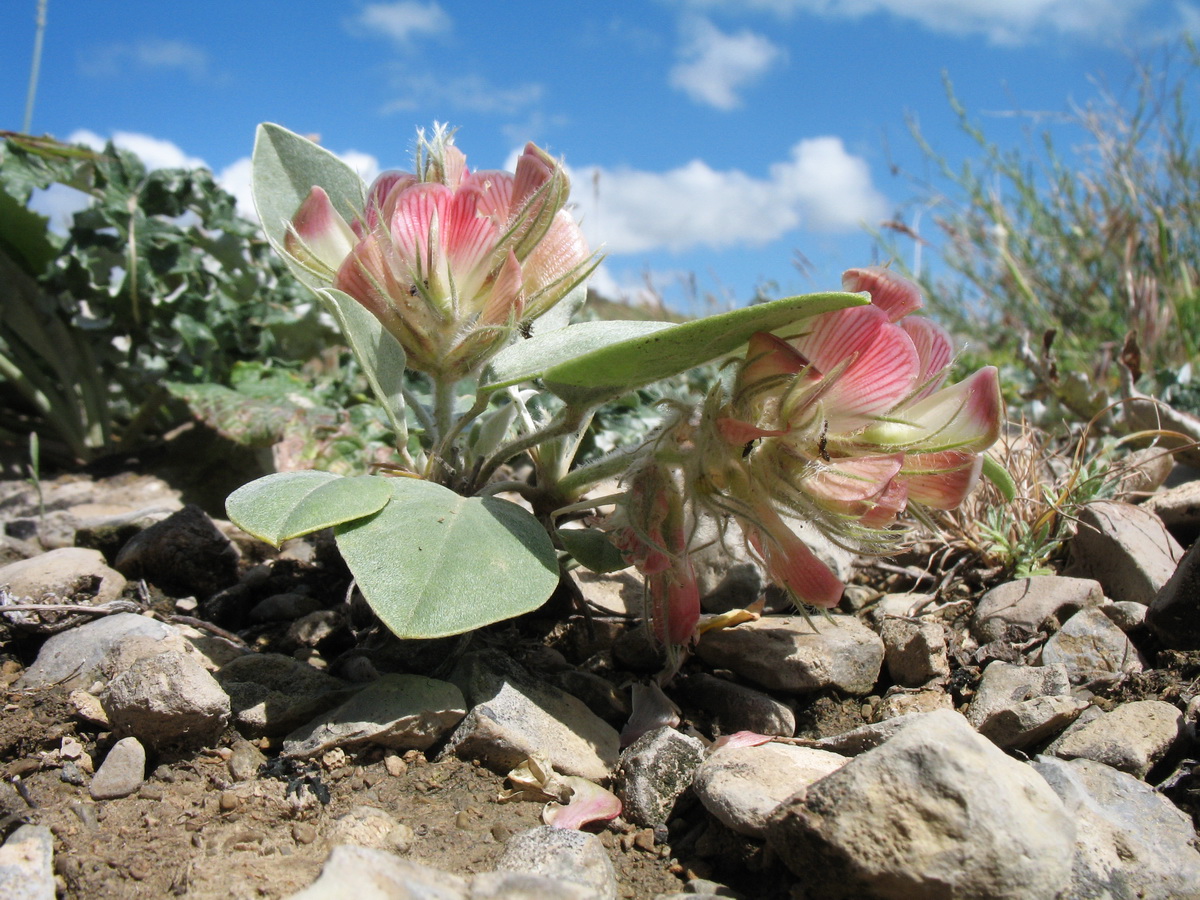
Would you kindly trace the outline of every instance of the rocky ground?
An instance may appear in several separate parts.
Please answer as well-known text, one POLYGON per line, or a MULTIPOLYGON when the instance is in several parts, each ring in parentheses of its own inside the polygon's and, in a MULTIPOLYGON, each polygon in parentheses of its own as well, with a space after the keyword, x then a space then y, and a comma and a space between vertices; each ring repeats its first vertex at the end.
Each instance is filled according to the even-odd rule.
MULTIPOLYGON (((325 535, 291 542, 278 553, 188 504, 164 482, 148 476, 64 477, 42 485, 0 482, 0 680, 6 687, 0 730, 0 896, 25 898, 240 897, 651 898, 673 895, 769 898, 899 897, 1200 898, 1198 723, 1200 712, 1200 550, 1184 551, 1200 526, 1200 480, 1178 468, 1165 488, 1085 509, 1061 574, 997 582, 994 573, 920 574, 929 556, 876 566, 841 557, 831 560, 855 583, 832 618, 796 616, 770 599, 762 617, 706 632, 676 678, 659 690, 652 677, 662 664, 635 615, 641 592, 630 576, 580 579, 586 612, 564 591, 538 613, 464 638, 400 642, 378 628, 325 535), (583 808, 583 831, 542 824, 583 808), (588 800, 590 784, 610 789, 624 807, 615 819, 605 791, 588 800), (533 779, 505 777, 532 757, 533 779)), ((751 604, 760 592, 756 570, 736 558, 711 564, 706 608, 716 614, 751 604)))

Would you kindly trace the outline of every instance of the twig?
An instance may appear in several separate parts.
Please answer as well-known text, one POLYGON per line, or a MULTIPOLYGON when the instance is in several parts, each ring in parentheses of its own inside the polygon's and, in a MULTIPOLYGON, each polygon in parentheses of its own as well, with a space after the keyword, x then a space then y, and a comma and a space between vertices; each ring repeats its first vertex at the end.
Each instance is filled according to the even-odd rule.
POLYGON ((174 624, 183 624, 205 630, 219 637, 226 639, 240 647, 249 649, 249 645, 238 635, 212 623, 202 619, 190 616, 177 614, 163 617, 164 621, 174 624))

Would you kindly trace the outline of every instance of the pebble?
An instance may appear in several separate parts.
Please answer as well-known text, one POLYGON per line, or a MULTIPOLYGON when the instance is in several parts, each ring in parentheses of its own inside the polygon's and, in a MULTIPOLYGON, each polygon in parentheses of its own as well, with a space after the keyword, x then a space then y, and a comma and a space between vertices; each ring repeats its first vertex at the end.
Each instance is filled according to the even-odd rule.
POLYGON ((1087 758, 1144 779, 1150 769, 1174 747, 1182 734, 1183 714, 1172 704, 1155 700, 1143 700, 1122 704, 1067 735, 1053 747, 1054 756, 1065 759, 1087 758))
POLYGON ((1149 606, 1174 572, 1184 554, 1182 548, 1170 534, 1159 517, 1142 507, 1115 501, 1097 501, 1083 506, 1078 515, 1078 530, 1070 545, 1071 562, 1066 573, 1100 581, 1106 595, 1115 601, 1133 601, 1149 606))
POLYGON ((711 630, 702 635, 697 646, 697 654, 710 665, 729 669, 746 679, 768 689, 791 693, 805 693, 834 688, 853 694, 869 694, 878 679, 884 660, 884 645, 878 635, 854 616, 835 616, 830 620, 819 618, 808 620, 801 616, 770 616, 729 628, 711 630))
POLYGON ((995 900, 1057 897, 1070 881, 1075 828, 1059 798, 1032 768, 1011 758, 976 733, 958 712, 940 711, 928 714, 874 750, 868 751, 782 804, 767 825, 768 844, 803 882, 810 895, 827 898, 896 897, 987 897, 995 900))
POLYGON ((721 823, 735 832, 759 839, 765 838, 768 819, 781 803, 847 763, 850 758, 827 751, 775 743, 748 747, 726 746, 711 754, 696 771, 694 790, 705 808, 721 823))
POLYGON ((0 895, 8 900, 54 900, 56 893, 54 875, 53 844, 55 839, 47 826, 26 824, 19 827, 11 833, 0 849, 0 895))
POLYGON ((879 632, 885 647, 885 661, 889 675, 894 682, 901 686, 917 688, 935 679, 945 679, 950 675, 945 628, 941 622, 936 620, 916 620, 888 617, 883 620, 879 632))
POLYGON ((53 550, 28 559, 0 566, 0 585, 7 585, 9 593, 23 602, 44 603, 81 602, 74 596, 81 584, 96 584, 95 589, 86 591, 89 596, 83 602, 90 604, 104 604, 118 599, 126 586, 125 577, 107 565, 103 555, 97 550, 69 546, 53 550))
POLYGON ((613 791, 622 802, 624 819, 639 825, 648 826, 664 824, 671 818, 675 804, 681 794, 691 786, 694 772, 704 758, 704 746, 698 739, 683 734, 673 728, 661 727, 644 734, 623 751, 613 776, 613 791))
POLYGON ((191 657, 174 650, 136 660, 125 672, 112 679, 101 697, 102 705, 115 730, 132 735, 153 746, 176 742, 200 744, 215 740, 230 719, 230 700, 213 676, 191 657))
POLYGON ((1081 609, 1097 606, 1106 601, 1100 583, 1092 579, 1057 576, 1032 576, 1001 584, 987 592, 979 599, 971 623, 972 634, 981 643, 1004 639, 1010 627, 1015 627, 1024 633, 1035 634, 1051 619, 1057 624, 1081 609))
POLYGON ((1044 645, 1041 652, 1041 665, 1064 664, 1073 683, 1085 682, 1095 678, 1140 672, 1145 665, 1136 647, 1113 621, 1099 609, 1084 609, 1073 615, 1044 645))
POLYGON ((1110 898, 1114 900, 1175 900, 1200 897, 1200 855, 1194 845, 1195 832, 1188 817, 1151 787, 1131 776, 1096 761, 1081 759, 1066 761, 1043 756, 1036 758, 1033 765, 1061 799, 1075 823, 1077 836, 1073 859, 1073 881, 1068 898, 1110 898))
POLYGON ((968 721, 983 735, 1005 750, 1021 749, 1042 741, 1063 730, 1088 706, 1088 702, 1072 697, 1069 673, 1065 665, 1059 664, 1036 667, 1016 665, 997 660, 987 664, 967 715, 968 721))
POLYGON ((407 763, 400 757, 393 753, 384 756, 383 761, 386 772, 393 777, 399 777, 405 774, 408 768, 407 763))
POLYGON ((464 697, 456 686, 448 682, 419 675, 387 674, 362 688, 342 704, 295 730, 284 739, 283 754, 290 756, 311 757, 333 750, 368 744, 402 750, 425 749, 443 738, 462 720, 466 713, 464 697))
POLYGON ((690 704, 711 714, 713 729, 723 734, 749 731, 760 734, 790 737, 795 733, 796 725, 795 714, 791 707, 758 690, 703 672, 677 679, 674 688, 690 704))
POLYGON ((617 900, 617 885, 615 872, 607 852, 596 834, 542 826, 515 834, 507 843, 495 866, 497 872, 505 871, 546 876, 557 881, 577 883, 587 889, 594 900, 617 900))
POLYGON ((257 776, 261 768, 267 761, 266 757, 257 746, 245 740, 238 740, 233 744, 227 765, 231 778, 237 782, 250 780, 257 776))
POLYGON ((146 753, 141 743, 135 737, 127 737, 118 741, 109 751, 92 780, 89 790, 91 797, 96 800, 115 799, 128 796, 138 790, 145 778, 146 753))

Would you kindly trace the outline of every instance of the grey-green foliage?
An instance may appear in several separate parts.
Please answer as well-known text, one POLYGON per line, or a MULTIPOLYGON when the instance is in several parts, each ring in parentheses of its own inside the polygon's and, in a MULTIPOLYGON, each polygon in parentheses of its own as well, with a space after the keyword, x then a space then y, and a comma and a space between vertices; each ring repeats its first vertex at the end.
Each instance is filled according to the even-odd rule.
POLYGON ((99 153, 39 138, 7 133, 0 149, 0 417, 0 451, 26 445, 30 431, 41 433, 43 454, 59 462, 85 460, 117 449, 134 450, 142 438, 186 418, 186 409, 167 392, 166 383, 224 383, 237 362, 270 358, 298 360, 312 355, 328 335, 316 318, 316 308, 261 237, 256 225, 237 215, 235 201, 206 170, 148 169, 134 154, 109 146, 99 153), (62 235, 27 207, 34 191, 57 184, 83 192, 89 200, 62 235))

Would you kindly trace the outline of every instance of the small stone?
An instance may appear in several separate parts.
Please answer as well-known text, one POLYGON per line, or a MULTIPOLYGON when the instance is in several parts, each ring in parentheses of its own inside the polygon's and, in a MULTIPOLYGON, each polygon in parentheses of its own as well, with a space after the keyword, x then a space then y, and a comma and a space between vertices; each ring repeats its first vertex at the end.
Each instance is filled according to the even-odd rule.
POLYGON ((330 845, 349 844, 377 849, 401 851, 407 850, 412 840, 412 831, 397 821, 390 813, 377 808, 363 805, 354 807, 331 824, 326 832, 330 845))
POLYGON ((1127 633, 1137 630, 1145 625, 1148 613, 1148 609, 1145 605, 1131 601, 1122 601, 1097 607, 1119 628, 1127 633))
POLYGON ((306 845, 313 843, 317 837, 317 829, 311 824, 307 822, 297 822, 292 825, 291 831, 293 839, 299 844, 306 845))
POLYGON ((750 731, 760 734, 790 737, 795 733, 796 723, 792 708, 762 692, 706 673, 699 673, 676 680, 677 689, 686 701, 712 715, 714 728, 725 735, 741 731, 750 731))
POLYGON ((1181 712, 1171 704, 1152 699, 1122 704, 1071 733, 1055 745, 1054 755, 1064 759, 1087 758, 1143 779, 1153 766, 1167 754, 1180 738, 1183 717, 1181 712))
POLYGON ((167 651, 154 656, 139 658, 124 672, 111 681, 101 699, 107 714, 115 729, 157 746, 170 742, 205 743, 216 738, 229 720, 231 702, 213 676, 192 658, 176 651, 167 651))
POLYGON ((985 593, 977 605, 971 624, 972 633, 981 644, 1003 639, 1008 629, 1014 626, 1027 633, 1034 634, 1043 629, 1049 619, 1056 625, 1081 609, 1100 605, 1105 599, 1101 585, 1093 579, 1074 578, 1055 576, 1033 576, 999 585, 985 593))
POLYGON ((12 596, 27 602, 85 602, 99 605, 117 600, 125 588, 126 580, 120 573, 108 567, 102 554, 96 550, 67 546, 0 567, 0 585, 5 585, 12 596), (76 596, 82 592, 87 596, 76 596))
POLYGON ((1005 750, 1021 749, 1042 741, 1067 727, 1088 704, 1071 696, 1070 678, 1066 666, 1060 664, 1035 667, 1015 665, 997 660, 988 664, 967 715, 968 721, 984 736, 1005 750))
POLYGON ((229 772, 234 781, 245 781, 255 778, 261 768, 267 761, 266 756, 255 746, 246 740, 238 740, 233 745, 231 754, 227 762, 229 772))
POLYGON ((953 700, 947 692, 939 687, 924 689, 914 689, 896 688, 890 689, 880 702, 869 714, 870 719, 874 724, 906 715, 931 712, 940 709, 954 709, 953 700))
POLYGON ((395 777, 400 777, 406 773, 408 766, 402 758, 393 753, 385 755, 383 761, 385 769, 390 776, 395 777))
POLYGON ((884 646, 878 635, 855 617, 835 616, 830 620, 820 619, 808 620, 801 616, 770 616, 729 628, 711 630, 702 635, 697 646, 697 654, 708 664, 730 669, 745 678, 768 689, 792 693, 806 693, 835 687, 850 694, 868 694, 878 679, 884 659, 884 646))
POLYGON ((293 593, 276 594, 266 598, 250 609, 248 617, 251 622, 294 621, 321 609, 323 605, 320 600, 307 594, 293 593))
POLYGON ((230 791, 222 791, 219 797, 219 808, 221 812, 226 813, 231 812, 239 808, 241 804, 241 799, 236 792, 230 791))
POLYGON ((89 791, 94 800, 115 799, 128 796, 138 790, 145 777, 146 754, 142 745, 135 737, 128 737, 120 740, 111 748, 92 780, 89 791))
POLYGON ((917 688, 934 679, 947 678, 950 674, 944 625, 937 620, 916 620, 897 618, 885 618, 881 624, 879 633, 885 647, 885 659, 889 675, 900 686, 917 688))
POLYGON ((54 874, 53 835, 47 826, 25 824, 15 829, 0 848, 0 895, 9 900, 53 900, 56 894, 54 874))
POLYGON ((1101 610, 1092 608, 1083 610, 1073 615, 1043 646, 1041 654, 1041 665, 1065 664, 1073 682, 1083 682, 1098 677, 1143 671, 1144 664, 1136 648, 1124 633, 1101 610))
POLYGON ((694 773, 704 757, 704 748, 700 741, 668 727, 660 727, 641 736, 622 753, 613 777, 615 793, 622 802, 624 818, 636 824, 650 826, 666 823, 670 818, 677 799, 691 784, 694 773))

